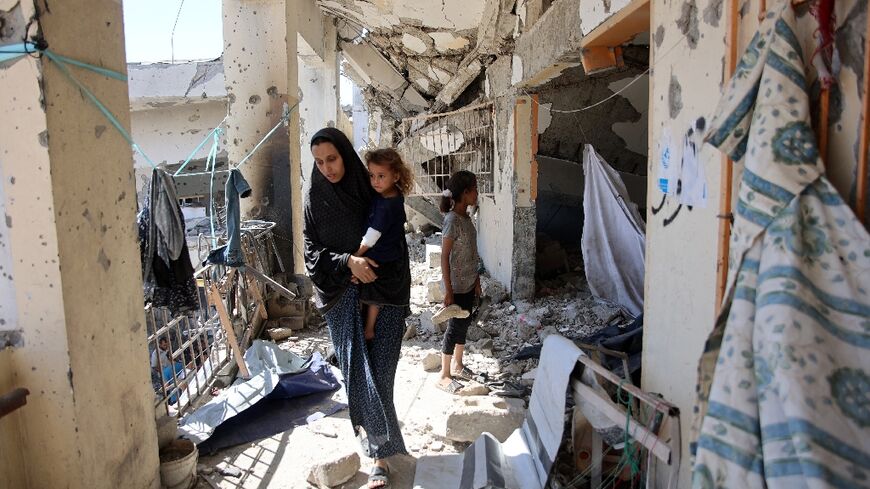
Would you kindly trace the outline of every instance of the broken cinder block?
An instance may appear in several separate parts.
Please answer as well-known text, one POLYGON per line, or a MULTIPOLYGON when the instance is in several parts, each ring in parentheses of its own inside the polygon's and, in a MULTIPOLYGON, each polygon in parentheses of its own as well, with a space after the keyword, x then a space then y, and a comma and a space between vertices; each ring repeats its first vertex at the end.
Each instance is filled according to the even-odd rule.
POLYGON ((466 398, 452 406, 446 418, 445 434, 448 439, 460 442, 473 442, 484 432, 489 432, 500 441, 505 441, 515 429, 521 425, 525 416, 524 402, 520 399, 476 396, 466 398))
POLYGON ((444 293, 441 287, 441 281, 433 279, 428 281, 426 285, 427 289, 427 300, 431 303, 440 303, 444 301, 444 293))
POLYGON ((441 264, 441 246, 437 245, 433 245, 427 244, 425 250, 427 267, 432 268, 440 268, 441 264))
POLYGON ((355 452, 343 455, 318 463, 311 468, 308 478, 308 482, 320 488, 329 488, 338 486, 353 478, 360 469, 360 460, 359 455, 355 452))

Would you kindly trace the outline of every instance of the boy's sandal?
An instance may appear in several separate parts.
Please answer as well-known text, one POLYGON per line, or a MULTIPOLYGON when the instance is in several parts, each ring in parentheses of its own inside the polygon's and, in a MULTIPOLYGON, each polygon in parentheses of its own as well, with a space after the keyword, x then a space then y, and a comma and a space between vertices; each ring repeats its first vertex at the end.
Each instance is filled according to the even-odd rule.
POLYGON ((439 382, 436 383, 436 387, 441 390, 450 394, 455 394, 464 387, 461 383, 454 379, 449 383, 445 385, 439 382))
POLYGON ((477 375, 467 367, 463 367, 462 371, 452 374, 461 379, 469 381, 474 380, 477 375))
POLYGON ((390 487, 389 474, 389 469, 381 466, 374 465, 369 475, 368 479, 367 488, 381 489, 390 487), (380 485, 371 485, 374 483, 379 483, 377 482, 383 483, 380 485))

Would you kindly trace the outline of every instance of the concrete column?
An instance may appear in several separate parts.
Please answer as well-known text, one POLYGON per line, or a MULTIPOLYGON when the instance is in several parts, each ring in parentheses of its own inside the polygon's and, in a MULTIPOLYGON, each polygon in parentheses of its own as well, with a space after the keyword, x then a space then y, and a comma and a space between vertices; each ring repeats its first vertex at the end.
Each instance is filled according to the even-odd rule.
POLYGON ((512 297, 516 299, 530 299, 534 297, 535 288, 536 244, 536 227, 537 221, 535 205, 537 190, 537 163, 535 159, 538 141, 537 122, 538 107, 537 96, 517 97, 514 113, 514 229, 513 265, 511 280, 512 297))
MULTIPOLYGON (((12 346, 0 352, 0 394, 13 387, 27 387, 31 393, 26 406, 0 421, 0 472, 5 487, 28 488, 61 487, 76 488, 159 487, 156 429, 145 334, 140 260, 135 222, 136 199, 131 148, 100 113, 49 60, 26 57, 0 68, 0 174, 0 185, 5 217, 0 234, 0 282, 0 330, 12 346)), ((126 73, 121 3, 111 0, 72 0, 51 4, 51 10, 42 12, 40 27, 51 49, 66 56, 126 73)), ((113 112, 124 127, 129 128, 127 83, 73 67, 73 74, 113 112)), ((20 42, 33 11, 33 2, 0 2, 4 27, 0 34, 0 45, 20 42)))
MULTIPOLYGON (((303 238, 303 218, 302 213, 304 197, 302 193, 303 183, 302 156, 310 159, 310 153, 302 153, 300 144, 301 132, 300 113, 298 109, 291 112, 289 131, 290 172, 289 177, 292 219, 292 245, 293 269, 295 274, 305 274, 303 238)), ((283 15, 287 31, 285 56, 286 62, 286 83, 293 89, 289 92, 288 99, 291 106, 299 103, 298 38, 300 15, 296 8, 295 2, 288 1, 283 15)))
POLYGON ((360 89, 356 84, 353 84, 353 94, 352 98, 353 102, 353 142, 354 146, 358 151, 369 144, 370 140, 369 127, 369 113, 364 103, 364 98, 360 89))
MULTIPOLYGON (((227 133, 228 157, 231 165, 237 165, 281 119, 285 102, 292 108, 295 98, 288 95, 288 75, 291 68, 284 60, 289 60, 285 37, 295 39, 295 31, 285 28, 285 3, 281 0, 225 0, 223 4, 224 24, 224 66, 230 109, 227 133)), ((253 189, 252 196, 241 200, 242 219, 261 219, 277 222, 275 232, 284 263, 289 267, 292 257, 290 238, 292 234, 291 215, 291 195, 295 195, 290 186, 289 162, 292 148, 286 137, 287 129, 281 127, 240 169, 253 189)), ((295 95, 297 85, 293 82, 291 92, 295 95)), ((292 65, 295 80, 295 53, 292 65)), ((289 126, 291 134, 294 126, 292 118, 289 126)))
POLYGON ((305 22, 310 25, 304 30, 300 24, 300 32, 297 38, 299 56, 297 57, 299 70, 298 82, 302 98, 299 109, 300 127, 301 177, 304 189, 308 188, 310 175, 313 168, 313 161, 309 149, 310 140, 317 131, 325 127, 339 127, 339 114, 340 110, 338 53, 336 48, 337 34, 332 20, 322 15, 317 8, 314 18, 296 17, 301 22, 305 22), (305 38, 306 31, 313 31, 317 33, 315 39, 305 38))

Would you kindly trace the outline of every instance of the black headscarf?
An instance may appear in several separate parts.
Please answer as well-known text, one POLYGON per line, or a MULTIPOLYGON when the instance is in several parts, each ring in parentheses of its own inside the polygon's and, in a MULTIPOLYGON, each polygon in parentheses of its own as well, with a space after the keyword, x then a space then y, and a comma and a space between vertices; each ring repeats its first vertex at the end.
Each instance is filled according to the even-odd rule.
POLYGON ((340 297, 350 282, 351 275, 347 265, 348 259, 358 248, 365 229, 369 208, 375 193, 370 184, 368 172, 348 139, 340 130, 333 128, 323 128, 312 137, 312 143, 317 140, 325 140, 333 144, 342 158, 345 170, 343 178, 337 183, 330 183, 320 172, 315 165, 312 169, 311 184, 304 203, 304 228, 306 269, 314 285, 316 305, 323 312, 329 309, 340 297))

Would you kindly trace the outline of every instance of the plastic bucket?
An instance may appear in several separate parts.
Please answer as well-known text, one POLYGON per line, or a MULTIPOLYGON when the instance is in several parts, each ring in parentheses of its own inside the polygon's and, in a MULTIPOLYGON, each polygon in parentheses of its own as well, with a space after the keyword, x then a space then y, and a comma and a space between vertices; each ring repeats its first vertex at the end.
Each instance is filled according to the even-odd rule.
POLYGON ((195 445, 192 441, 183 439, 178 439, 172 441, 168 446, 160 451, 160 473, 162 486, 168 489, 189 489, 195 481, 196 469, 198 457, 198 451, 195 445))

